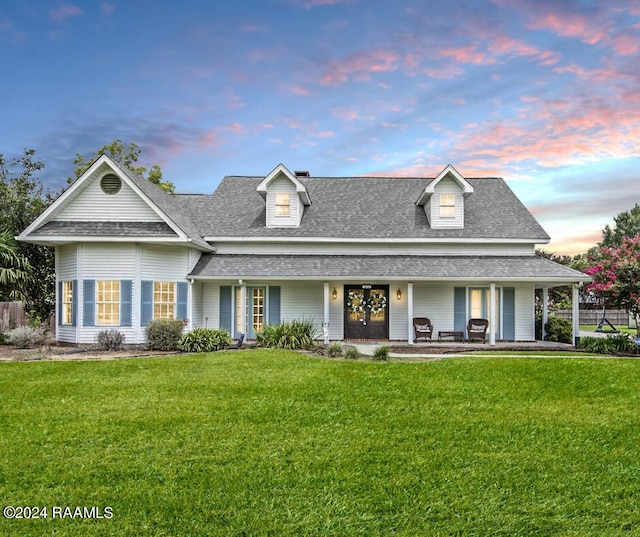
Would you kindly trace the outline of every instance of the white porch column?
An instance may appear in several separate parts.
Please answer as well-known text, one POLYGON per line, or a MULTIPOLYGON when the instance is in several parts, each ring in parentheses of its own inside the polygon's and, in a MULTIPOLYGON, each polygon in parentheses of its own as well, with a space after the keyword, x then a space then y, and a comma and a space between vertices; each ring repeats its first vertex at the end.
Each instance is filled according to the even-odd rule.
POLYGON ((496 330, 497 326, 496 303, 496 287, 495 283, 490 283, 490 305, 489 309, 490 315, 490 333, 489 342, 491 346, 496 346, 496 330))
POLYGON ((578 285, 573 283, 572 290, 572 314, 573 336, 573 342, 575 346, 577 343, 577 339, 579 336, 579 300, 578 285))
POLYGON ((247 316, 247 291, 245 283, 241 279, 239 282, 241 286, 240 291, 240 322, 239 331, 242 333, 247 334, 246 318, 247 316))
POLYGON ((413 319, 414 315, 413 310, 413 283, 408 281, 407 288, 407 303, 408 321, 407 325, 408 333, 408 344, 410 345, 414 344, 413 319))
POLYGON ((548 303, 549 297, 548 288, 544 286, 543 291, 542 317, 542 339, 544 342, 546 335, 546 331, 545 326, 548 321, 548 303))
POLYGON ((324 343, 327 344, 329 343, 329 323, 330 315, 329 317, 330 297, 330 286, 328 282, 324 282, 324 300, 323 323, 323 327, 324 343))

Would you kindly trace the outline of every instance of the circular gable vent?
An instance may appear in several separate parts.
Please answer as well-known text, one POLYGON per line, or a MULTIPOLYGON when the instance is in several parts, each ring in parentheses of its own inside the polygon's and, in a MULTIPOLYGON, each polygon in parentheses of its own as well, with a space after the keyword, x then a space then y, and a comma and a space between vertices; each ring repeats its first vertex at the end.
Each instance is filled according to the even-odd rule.
POLYGON ((117 194, 120 190, 122 185, 121 180, 117 175, 113 174, 107 174, 101 178, 100 186, 103 192, 110 195, 117 194))

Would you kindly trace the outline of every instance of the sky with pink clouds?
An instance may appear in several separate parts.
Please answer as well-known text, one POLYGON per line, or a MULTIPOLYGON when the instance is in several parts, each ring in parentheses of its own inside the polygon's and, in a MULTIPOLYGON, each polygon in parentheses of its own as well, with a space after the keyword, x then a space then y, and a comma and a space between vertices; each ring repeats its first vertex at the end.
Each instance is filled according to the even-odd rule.
POLYGON ((0 89, 0 154, 17 157, 24 148, 34 148, 47 167, 41 179, 55 191, 65 187, 76 152, 87 155, 116 138, 142 146, 144 165, 161 164, 165 178, 175 183, 179 192, 211 193, 224 175, 266 175, 281 161, 291 170, 309 170, 314 176, 434 176, 450 163, 466 177, 502 176, 553 238, 544 249, 561 254, 583 253, 600 239, 603 227, 640 200, 640 2, 634 0, 311 0, 215 1, 113 0, 4 0, 0 5, 0 54, 4 74, 0 89))

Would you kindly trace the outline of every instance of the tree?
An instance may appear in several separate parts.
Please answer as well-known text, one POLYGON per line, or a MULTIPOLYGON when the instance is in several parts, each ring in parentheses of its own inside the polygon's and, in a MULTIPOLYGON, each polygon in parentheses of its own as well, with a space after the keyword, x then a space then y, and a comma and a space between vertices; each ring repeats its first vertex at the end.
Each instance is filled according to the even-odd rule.
MULTIPOLYGON (((8 161, 0 153, 0 229, 7 231, 9 238, 18 235, 49 206, 53 199, 49 191, 45 192, 36 174, 44 168, 44 164, 37 158, 33 149, 25 149, 23 155, 8 161)), ((55 297, 55 265, 53 248, 20 242, 15 245, 16 253, 27 260, 29 276, 22 289, 26 312, 34 322, 47 320, 54 309, 55 297)), ((0 300, 13 300, 11 285, 0 285, 0 300)))
POLYGON ((162 172, 160 166, 156 164, 152 166, 150 170, 142 166, 135 166, 142 151, 142 149, 132 141, 127 148, 120 139, 115 139, 110 143, 103 146, 97 151, 86 158, 81 154, 77 153, 73 163, 75 166, 74 173, 75 177, 69 177, 67 181, 71 183, 80 177, 93 163, 98 158, 103 154, 106 154, 115 161, 120 163, 137 174, 144 177, 152 183, 169 193, 175 193, 175 186, 171 181, 162 181, 162 172))
POLYGON ((614 245, 621 245, 623 237, 636 237, 640 232, 640 205, 636 204, 630 211, 623 211, 614 217, 615 226, 612 230, 608 224, 603 230, 603 238, 599 246, 610 247, 614 245))
POLYGON ((25 300, 26 296, 25 291, 30 275, 29 273, 30 267, 28 260, 18 252, 18 249, 12 234, 6 230, 0 231, 0 287, 6 297, 12 300, 21 301, 25 300))
POLYGON ((593 278, 593 283, 586 288, 604 299, 609 304, 628 311, 635 318, 638 336, 640 336, 640 232, 634 237, 622 237, 620 245, 614 245, 610 247, 600 247, 595 256, 590 257, 591 266, 584 271, 593 278))

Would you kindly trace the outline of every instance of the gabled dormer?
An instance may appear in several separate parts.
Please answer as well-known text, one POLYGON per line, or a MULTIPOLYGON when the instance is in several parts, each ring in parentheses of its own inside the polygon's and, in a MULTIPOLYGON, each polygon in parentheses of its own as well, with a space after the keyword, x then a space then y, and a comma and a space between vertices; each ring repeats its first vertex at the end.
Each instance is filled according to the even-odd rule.
POLYGON ((435 229, 457 229, 464 228, 465 198, 474 192, 473 188, 452 165, 448 165, 440 174, 426 186, 416 204, 423 206, 431 227, 435 229))
POLYGON ((292 173, 281 163, 257 186, 257 192, 265 199, 266 207, 266 227, 299 227, 305 206, 311 205, 311 201, 306 188, 300 179, 301 175, 292 173))

